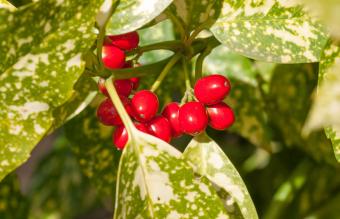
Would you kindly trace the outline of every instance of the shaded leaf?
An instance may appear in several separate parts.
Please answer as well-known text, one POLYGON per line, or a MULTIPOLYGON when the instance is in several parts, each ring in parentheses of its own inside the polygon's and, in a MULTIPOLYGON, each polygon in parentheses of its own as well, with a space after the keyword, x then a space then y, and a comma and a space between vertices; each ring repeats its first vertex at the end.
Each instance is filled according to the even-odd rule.
POLYGON ((151 0, 153 1, 147 0, 120 0, 118 5, 108 23, 106 29, 107 34, 115 35, 133 31, 141 27, 149 22, 159 15, 173 0, 151 0))
POLYGON ((282 63, 292 63, 315 62, 319 60, 321 52, 327 40, 327 35, 322 25, 312 19, 293 1, 281 1, 277 0, 269 1, 264 0, 258 1, 246 1, 236 2, 228 0, 224 0, 222 11, 219 18, 211 29, 216 38, 232 50, 245 56, 258 60, 282 63))
POLYGON ((114 218, 219 218, 228 218, 224 211, 224 208, 215 191, 206 178, 195 176, 193 171, 189 164, 181 158, 181 153, 171 146, 157 138, 142 133, 134 129, 134 140, 130 141, 124 150, 121 158, 118 175, 118 179, 116 199, 116 208, 114 218))
POLYGON ((203 176, 205 176, 220 190, 222 190, 230 196, 224 197, 225 206, 229 214, 231 214, 233 218, 245 218, 249 219, 258 218, 256 211, 251 198, 243 181, 237 170, 218 145, 204 133, 194 137, 185 150, 183 154, 184 159, 190 162, 196 172, 203 176), (238 209, 235 209, 235 204, 238 209))
POLYGON ((3 26, 7 27, 6 31, 12 33, 0 43, 6 43, 6 46, 1 46, 0 56, 4 62, 0 68, 1 72, 4 68, 13 65, 0 75, 0 85, 1 89, 0 98, 0 115, 1 119, 0 124, 0 179, 27 159, 31 150, 40 140, 51 127, 54 121, 52 111, 67 101, 72 94, 73 86, 84 70, 84 63, 81 56, 87 52, 96 36, 91 32, 97 11, 101 1, 73 1, 65 0, 60 6, 61 1, 40 1, 7 14, 0 14, 1 19, 8 21, 2 23, 0 28, 1 38, 3 38, 3 26), (35 32, 30 37, 32 41, 24 45, 20 39, 24 33, 25 37, 29 33, 35 32), (7 56, 6 50, 10 49, 14 50, 14 55, 7 56), (57 16, 50 16, 57 10, 57 16), (58 19, 61 15, 63 22, 58 19), (45 9, 51 7, 51 11, 45 9), (15 26, 15 31, 11 29, 15 26), (21 47, 17 48, 20 43, 21 47))
POLYGON ((72 146, 71 148, 76 157, 77 160, 84 175, 89 178, 90 182, 94 184, 100 193, 114 197, 115 190, 116 176, 120 154, 112 144, 112 127, 102 126, 96 116, 96 108, 90 105, 86 110, 65 125, 65 129, 66 135, 72 146))

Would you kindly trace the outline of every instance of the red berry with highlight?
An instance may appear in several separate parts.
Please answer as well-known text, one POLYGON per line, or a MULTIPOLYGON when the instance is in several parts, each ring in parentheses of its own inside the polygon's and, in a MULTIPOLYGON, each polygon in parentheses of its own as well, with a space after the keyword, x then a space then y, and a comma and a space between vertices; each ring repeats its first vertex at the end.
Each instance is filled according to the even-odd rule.
POLYGON ((179 119, 179 111, 180 107, 178 103, 177 102, 173 102, 168 104, 164 107, 162 114, 165 118, 167 118, 170 124, 172 132, 172 136, 174 137, 178 137, 183 134, 180 128, 179 119))
POLYGON ((120 48, 120 49, 127 50, 131 50, 137 47, 139 43, 139 36, 137 32, 135 30, 134 32, 130 32, 125 34, 115 35, 111 35, 107 37, 111 40, 111 44, 120 48))
POLYGON ((134 117, 137 121, 144 122, 151 120, 156 114, 158 110, 159 104, 158 98, 157 97, 153 92, 146 90, 143 90, 136 92, 131 101, 131 103, 134 113, 134 117))
POLYGON ((209 126, 217 130, 223 130, 229 127, 234 123, 235 119, 234 113, 233 112, 231 108, 226 104, 222 102, 207 107, 207 111, 209 118, 209 126))
POLYGON ((194 88, 194 93, 197 99, 201 102, 207 105, 211 105, 219 102, 223 100, 228 94, 231 88, 231 86, 229 80, 225 77, 221 75, 216 74, 214 75, 210 75, 202 78, 197 81, 194 88))
POLYGON ((125 63, 125 52, 120 49, 112 45, 110 45, 104 44, 102 50, 102 60, 105 66, 106 67, 110 69, 118 69, 123 67, 125 63))
POLYGON ((182 131, 183 132, 187 134, 194 135, 195 135, 204 131, 207 126, 208 122, 208 117, 206 111, 206 110, 203 104, 199 102, 188 102, 181 106, 179 110, 179 124, 182 131))
POLYGON ((164 117, 162 116, 156 116, 148 123, 149 129, 149 133, 154 136, 166 142, 170 142, 171 138, 171 129, 169 121, 164 117))
POLYGON ((126 128, 122 125, 123 126, 118 126, 114 131, 112 137, 113 143, 117 148, 117 149, 121 150, 125 147, 128 140, 128 134, 126 128))

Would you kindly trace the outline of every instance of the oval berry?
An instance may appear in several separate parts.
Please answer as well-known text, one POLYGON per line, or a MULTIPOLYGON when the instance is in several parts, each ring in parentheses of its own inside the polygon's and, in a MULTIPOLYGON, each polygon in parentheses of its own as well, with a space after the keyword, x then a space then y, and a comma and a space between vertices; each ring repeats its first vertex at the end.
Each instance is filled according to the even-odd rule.
POLYGON ((223 100, 228 94, 231 88, 231 86, 229 80, 225 77, 221 75, 216 74, 214 75, 210 75, 202 78, 197 81, 194 87, 194 93, 197 99, 201 102, 207 105, 211 105, 219 102, 223 100))
POLYGON ((119 48, 125 50, 131 50, 137 47, 139 43, 139 36, 137 32, 135 30, 134 32, 130 32, 125 34, 115 35, 111 35, 107 37, 111 40, 111 44, 118 47, 119 48))
POLYGON ((171 129, 169 121, 164 117, 162 116, 156 116, 148 123, 149 131, 150 134, 166 142, 170 142, 171 138, 171 129))
POLYGON ((128 79, 119 79, 121 80, 116 80, 114 81, 114 85, 118 94, 124 96, 129 96, 133 88, 133 83, 128 79))
POLYGON ((185 134, 195 135, 204 131, 207 126, 208 122, 208 117, 206 111, 206 110, 203 104, 199 102, 188 102, 181 106, 179 110, 179 124, 182 132, 187 133, 185 134))
POLYGON ((135 127, 140 131, 145 133, 149 134, 149 130, 147 125, 144 123, 142 123, 134 122, 135 127))
POLYGON ((223 130, 229 127, 234 123, 235 119, 235 118, 234 114, 231 108, 226 104, 222 102, 207 107, 207 111, 209 119, 209 126, 217 130, 223 130))
POLYGON ((182 133, 179 122, 179 111, 180 107, 178 103, 177 102, 173 102, 168 104, 164 107, 162 114, 165 118, 167 118, 170 124, 172 132, 172 136, 175 137, 179 137, 182 133))
MULTIPOLYGON (((118 113, 111 100, 112 99, 107 98, 100 104, 97 110, 97 116, 100 122, 105 125, 110 126, 114 126, 121 125, 122 123, 122 121, 118 113)), ((132 114, 131 110, 133 110, 131 108, 129 99, 123 96, 120 96, 120 98, 123 104, 127 111, 130 115, 132 114)))
POLYGON ((131 104, 134 112, 133 115, 136 120, 141 122, 145 122, 151 120, 156 114, 158 110, 159 104, 158 98, 157 97, 153 92, 146 90, 142 90, 137 92, 136 92, 131 101, 131 104))
POLYGON ((115 145, 117 149, 121 150, 125 147, 128 140, 128 134, 126 128, 122 125, 123 126, 118 126, 114 131, 112 135, 113 144, 115 145))
POLYGON ((102 50, 102 59, 104 66, 110 69, 118 69, 123 67, 125 63, 125 55, 124 51, 112 45, 108 45, 104 44, 102 50))

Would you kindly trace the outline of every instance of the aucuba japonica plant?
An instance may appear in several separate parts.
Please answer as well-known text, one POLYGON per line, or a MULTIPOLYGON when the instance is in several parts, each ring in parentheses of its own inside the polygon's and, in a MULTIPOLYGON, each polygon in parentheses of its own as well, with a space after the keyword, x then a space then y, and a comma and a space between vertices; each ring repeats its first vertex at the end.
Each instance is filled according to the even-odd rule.
POLYGON ((165 218, 169 219, 196 218, 274 219, 281 218, 340 218, 338 205, 340 198, 340 137, 339 103, 340 65, 339 28, 335 25, 339 19, 339 1, 221 0, 194 1, 184 0, 64 0, 12 1, 0 0, 0 218, 128 218, 165 218))

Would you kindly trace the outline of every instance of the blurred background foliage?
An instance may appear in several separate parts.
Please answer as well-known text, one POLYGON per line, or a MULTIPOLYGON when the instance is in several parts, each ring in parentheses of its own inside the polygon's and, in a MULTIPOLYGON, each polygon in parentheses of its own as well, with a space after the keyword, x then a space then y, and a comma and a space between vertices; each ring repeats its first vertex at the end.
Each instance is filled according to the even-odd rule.
MULTIPOLYGON (((208 129, 208 133, 222 148, 235 165, 245 182, 252 197, 260 217, 266 219, 301 218, 340 219, 340 165, 336 162, 330 142, 322 131, 304 137, 301 132, 310 108, 314 89, 317 84, 318 64, 277 64, 260 62, 249 59, 232 52, 223 46, 218 46, 205 60, 202 71, 206 74, 215 73, 226 75, 231 79, 233 88, 226 102, 232 106, 236 115, 236 122, 231 129, 223 132, 208 129)), ((110 134, 112 130, 99 124, 95 116, 95 109, 101 97, 98 95, 88 108, 50 136, 51 141, 44 141, 34 150, 33 154, 44 148, 49 148, 43 157, 35 158, 35 165, 29 165, 30 161, 21 167, 19 171, 8 176, 0 184, 0 219, 27 218, 66 219, 76 218, 85 219, 112 218, 116 171, 120 153, 112 146, 110 134), (23 176, 22 172, 33 172, 27 176, 23 176)), ((157 92, 163 104, 172 100, 180 101, 184 91, 183 75, 179 66, 175 66, 157 92)), ((154 26, 140 30, 141 45, 175 39, 177 35, 169 21, 165 20, 154 26)), ((140 60, 141 64, 152 63, 167 57, 172 54, 164 50, 144 53, 140 60)), ((173 140, 172 144, 183 151, 191 137, 185 136, 181 138, 173 140)), ((141 79, 141 88, 150 88, 154 78, 148 76, 147 80, 141 79)), ((31 2, 28 0, 12 1, 15 7, 31 2)))

